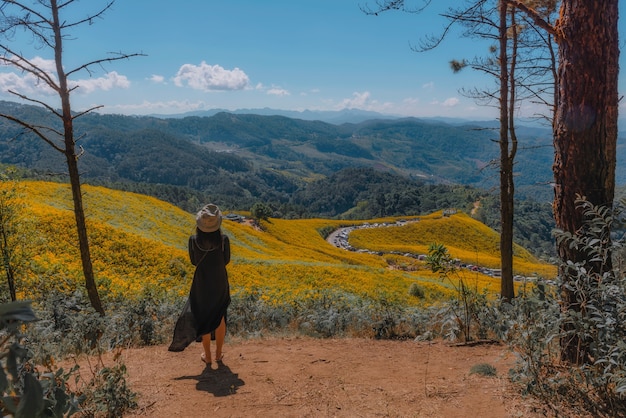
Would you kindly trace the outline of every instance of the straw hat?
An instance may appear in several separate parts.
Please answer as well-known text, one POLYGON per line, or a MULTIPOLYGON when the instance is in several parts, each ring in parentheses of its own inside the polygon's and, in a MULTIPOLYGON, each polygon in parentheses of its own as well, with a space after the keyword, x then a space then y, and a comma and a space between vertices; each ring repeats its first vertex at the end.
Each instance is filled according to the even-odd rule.
POLYGON ((207 204, 197 213, 196 218, 196 224, 198 228, 202 231, 207 233, 216 231, 220 228, 222 219, 222 215, 219 207, 214 204, 207 204))

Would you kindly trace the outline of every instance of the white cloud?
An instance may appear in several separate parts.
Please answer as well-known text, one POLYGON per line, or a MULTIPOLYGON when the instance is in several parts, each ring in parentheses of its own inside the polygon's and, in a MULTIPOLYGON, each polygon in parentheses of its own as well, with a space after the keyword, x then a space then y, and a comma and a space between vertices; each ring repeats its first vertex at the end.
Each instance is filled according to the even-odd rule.
POLYGON ((290 94, 291 93, 287 90, 278 87, 274 87, 270 89, 267 92, 268 95, 285 96, 289 96, 290 94))
POLYGON ((371 93, 368 91, 364 92, 354 92, 352 98, 344 99, 340 102, 340 104, 333 107, 337 110, 348 109, 358 109, 379 112, 385 113, 394 109, 394 104, 390 102, 380 102, 371 98, 371 93))
MULTIPOLYGON (((33 66, 49 74, 56 74, 56 64, 54 60, 49 59, 45 59, 38 56, 36 56, 29 60, 28 60, 33 66)), ((11 60, 16 60, 15 55, 11 60)))
POLYGON ((141 114, 160 113, 171 114, 182 113, 197 110, 202 110, 207 108, 207 104, 202 101, 184 101, 172 100, 170 101, 155 101, 157 102, 143 101, 142 103, 136 104, 106 106, 98 110, 99 113, 113 113, 136 114, 141 114))
POLYGON ((442 102, 435 100, 430 103, 432 105, 446 107, 453 107, 457 106, 460 102, 460 100, 456 97, 453 97, 446 99, 442 102))
POLYGON ((155 83, 160 84, 164 83, 165 78, 163 76, 154 74, 148 79, 151 81, 155 83))
POLYGON ((447 99, 441 104, 445 107, 453 107, 459 104, 459 99, 455 97, 452 97, 447 99))
MULTIPOLYGON (((16 70, 12 72, 0 72, 0 90, 4 91, 11 90, 27 95, 42 94, 51 95, 56 93, 45 83, 32 74, 27 72, 23 72, 14 67, 5 65, 3 68, 16 70)), ((109 72, 102 77, 77 80, 68 80, 69 88, 79 87, 76 91, 85 94, 91 93, 98 90, 102 90, 106 91, 115 88, 129 88, 130 82, 126 76, 121 75, 116 72, 109 72)), ((45 73, 53 82, 58 84, 56 73, 56 68, 54 60, 49 60, 38 57, 34 57, 29 62, 45 73)))
POLYGON ((48 94, 52 94, 53 92, 48 86, 40 82, 33 76, 29 74, 21 75, 12 72, 10 73, 0 73, 0 90, 5 91, 9 90, 18 92, 22 94, 29 95, 38 92, 48 94))
MULTIPOLYGON (((6 65, 7 61, 3 61, 3 64, 0 68, 9 70, 5 72, 0 73, 0 89, 3 91, 11 90, 26 95, 32 95, 35 93, 49 95, 55 93, 48 85, 29 72, 25 72, 16 67, 11 65, 6 65)), ((56 83, 55 64, 53 60, 47 60, 37 56, 28 61, 35 67, 44 72, 56 83)), ((17 57, 12 57, 7 59, 17 61, 17 57)))
POLYGON ((104 77, 92 78, 68 82, 72 86, 78 86, 77 92, 84 94, 88 94, 98 90, 108 91, 114 88, 126 88, 130 87, 130 82, 126 76, 121 75, 114 71, 107 73, 104 77))
POLYGON ((366 91, 361 93, 355 91, 352 98, 344 99, 341 102, 339 106, 340 109, 346 108, 350 109, 354 108, 365 109, 372 103, 370 100, 371 93, 366 91))
POLYGON ((303 91, 299 93, 299 96, 305 97, 310 95, 308 94, 315 95, 319 94, 321 90, 318 88, 314 88, 307 91, 303 91))
POLYGON ((218 65, 210 65, 203 61, 199 66, 191 64, 185 64, 181 66, 173 80, 176 85, 180 87, 187 85, 193 89, 200 90, 205 92, 219 90, 241 90, 247 88, 250 82, 248 77, 243 71, 238 68, 231 70, 227 70, 218 65))
POLYGON ((422 85, 423 90, 424 89, 433 90, 435 85, 433 81, 426 83, 422 85))

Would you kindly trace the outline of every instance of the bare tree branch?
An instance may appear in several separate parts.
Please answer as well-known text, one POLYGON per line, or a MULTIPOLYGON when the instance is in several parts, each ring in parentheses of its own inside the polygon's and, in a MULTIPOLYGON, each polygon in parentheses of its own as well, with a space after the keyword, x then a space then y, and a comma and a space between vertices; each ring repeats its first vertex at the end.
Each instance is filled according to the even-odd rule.
POLYGON ((420 13, 429 6, 432 0, 423 0, 423 6, 414 8, 410 8, 405 6, 405 0, 389 0, 385 1, 377 0, 375 9, 371 9, 370 7, 360 7, 361 11, 369 15, 377 16, 381 13, 386 11, 397 10, 402 11, 408 13, 420 13))
POLYGON ((19 1, 11 0, 3 1, 3 15, 10 23, 7 29, 2 30, 2 32, 22 26, 35 37, 39 39, 49 47, 53 49, 53 45, 44 34, 42 30, 50 26, 51 24, 50 20, 37 11, 37 10, 27 6, 19 1), (22 10, 24 16, 16 14, 12 16, 5 16, 4 11, 7 5, 12 5, 22 10), (30 20, 31 16, 36 16, 39 20, 30 20))
POLYGON ((75 119, 91 112, 95 110, 103 107, 103 105, 97 105, 78 113, 73 116, 73 119, 75 119))
POLYGON ((23 127, 27 130, 33 133, 52 147, 60 153, 64 153, 65 151, 64 149, 58 146, 45 135, 42 131, 44 129, 50 129, 49 127, 33 125, 11 115, 5 114, 0 114, 0 117, 4 118, 13 122, 23 127))
POLYGON ((503 0, 508 4, 520 10, 526 14, 533 21, 535 25, 545 30, 552 35, 558 38, 560 36, 557 30, 558 24, 552 25, 543 18, 540 13, 524 4, 522 1, 516 0, 503 0))
POLYGON ((80 66, 66 72, 66 76, 70 77, 69 76, 73 74, 82 70, 86 70, 90 75, 91 73, 89 67, 96 65, 100 65, 105 63, 112 62, 139 56, 146 56, 145 54, 141 53, 126 54, 120 53, 116 53, 120 56, 100 59, 96 60, 83 64, 80 66))
POLYGON ((452 9, 440 15, 449 21, 440 34, 436 36, 429 36, 422 43, 420 49, 413 49, 419 52, 423 52, 431 50, 439 46, 443 41, 454 26, 459 25, 466 26, 471 25, 472 29, 472 35, 475 36, 485 37, 484 33, 477 34, 476 29, 479 25, 477 24, 495 26, 492 22, 481 20, 486 14, 480 12, 486 0, 480 0, 467 9, 459 10, 452 9))
POLYGON ((57 117, 62 118, 62 115, 56 110, 49 105, 42 101, 35 99, 29 97, 14 91, 10 90, 8 92, 24 100, 39 104, 43 106, 57 117))
MULTIPOLYGON (((94 20, 98 18, 102 18, 103 14, 113 6, 115 0, 112 0, 103 7, 100 11, 88 16, 87 18, 73 22, 69 24, 65 24, 61 25, 61 29, 65 29, 81 25, 85 23, 92 24, 94 20)), ((70 0, 58 6, 59 10, 60 10, 74 2, 76 0, 70 0)))

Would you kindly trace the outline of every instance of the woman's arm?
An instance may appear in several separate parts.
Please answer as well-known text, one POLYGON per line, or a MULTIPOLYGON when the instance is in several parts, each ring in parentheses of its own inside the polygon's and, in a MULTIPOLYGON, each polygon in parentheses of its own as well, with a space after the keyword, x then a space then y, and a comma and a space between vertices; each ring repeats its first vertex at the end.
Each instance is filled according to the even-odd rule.
POLYGON ((194 251, 195 241, 195 236, 191 235, 188 242, 188 247, 189 257, 192 264, 192 265, 196 266, 197 262, 195 258, 195 256, 196 252, 194 251))
POLYGON ((229 239, 227 235, 223 235, 222 241, 223 247, 223 252, 225 266, 229 263, 230 259, 230 246, 229 239))

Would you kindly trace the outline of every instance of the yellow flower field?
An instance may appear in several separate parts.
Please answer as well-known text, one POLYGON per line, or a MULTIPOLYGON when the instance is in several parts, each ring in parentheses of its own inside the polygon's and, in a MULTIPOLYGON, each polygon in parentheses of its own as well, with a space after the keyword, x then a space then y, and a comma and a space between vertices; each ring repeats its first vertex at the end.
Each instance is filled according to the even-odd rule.
MULTIPOLYGON (((335 290, 374 300, 381 298, 405 305, 430 304, 454 295, 454 286, 428 270, 422 262, 395 255, 377 255, 343 250, 334 247, 321 236, 319 230, 347 226, 346 221, 318 219, 298 220, 272 219, 263 223, 263 231, 249 224, 223 220, 222 229, 231 239, 232 258, 228 270, 233 294, 255 294, 270 304, 288 303, 314 297, 325 290, 335 290), (411 283, 418 283, 424 290, 425 296, 422 300, 408 294, 411 283)), ((164 202, 142 195, 83 185, 84 199, 93 264, 102 297, 140 298, 146 288, 182 297, 187 293, 193 273, 187 252, 187 240, 195 227, 194 216, 164 202)), ((83 281, 69 185, 34 181, 21 182, 21 192, 26 208, 23 219, 34 227, 30 241, 31 260, 30 269, 21 275, 18 291, 23 298, 37 298, 38 294, 54 289, 70 292, 81 287, 83 281)), ((403 251, 426 254, 430 242, 445 243, 453 256, 477 264, 496 267, 499 261, 497 257, 497 233, 461 213, 445 219, 434 213, 406 226, 355 230, 350 236, 351 245, 378 251, 403 251)), ((527 274, 532 271, 546 277, 554 273, 554 267, 540 263, 521 248, 516 248, 516 267, 527 274)), ((496 295, 500 287, 499 280, 474 272, 465 272, 463 279, 472 285, 496 295)), ((370 222, 395 221, 388 219, 370 222)))
MULTIPOLYGON (((465 263, 492 268, 500 268, 499 234, 485 225, 463 213, 459 213, 449 216, 443 216, 441 211, 421 218, 415 222, 409 222, 402 226, 389 226, 384 232, 379 228, 358 229, 350 234, 350 244, 357 248, 366 248, 376 251, 397 251, 418 254, 427 254, 429 245, 433 243, 439 243, 445 245, 453 258, 457 258, 465 263)), ((514 273, 525 276, 538 276, 548 279, 554 278, 556 274, 556 267, 539 261, 529 252, 518 245, 514 245, 514 259, 513 263, 514 273)))

